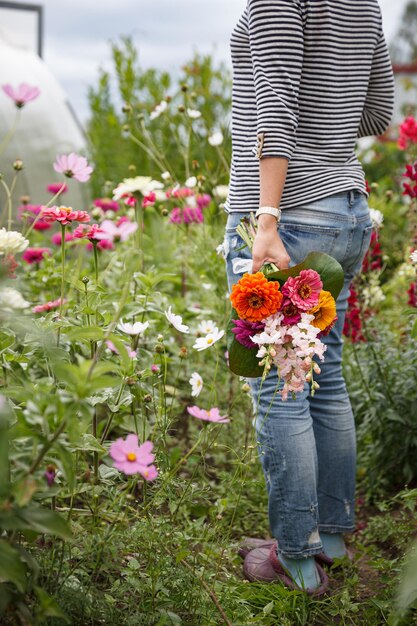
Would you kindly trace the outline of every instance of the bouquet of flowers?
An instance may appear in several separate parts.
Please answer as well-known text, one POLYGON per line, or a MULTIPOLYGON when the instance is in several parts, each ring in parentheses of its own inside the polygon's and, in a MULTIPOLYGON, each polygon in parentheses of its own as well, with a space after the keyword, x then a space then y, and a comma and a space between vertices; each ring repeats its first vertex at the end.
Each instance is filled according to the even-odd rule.
MULTIPOLYGON (((314 356, 323 361, 326 347, 320 338, 329 333, 337 319, 335 301, 343 286, 344 276, 341 266, 333 257, 321 252, 311 252, 301 263, 285 270, 280 270, 272 264, 265 265, 259 273, 246 273, 232 288, 230 297, 233 307, 227 331, 230 369, 236 374, 246 377, 266 377, 273 366, 277 367, 277 375, 284 383, 281 393, 283 400, 287 400, 290 392, 294 395, 297 391, 302 391, 306 382, 311 383, 311 394, 319 387, 313 376, 320 373, 320 367, 314 356)), ((248 221, 246 217, 237 228, 237 232, 251 250, 257 225, 253 217, 248 221)))

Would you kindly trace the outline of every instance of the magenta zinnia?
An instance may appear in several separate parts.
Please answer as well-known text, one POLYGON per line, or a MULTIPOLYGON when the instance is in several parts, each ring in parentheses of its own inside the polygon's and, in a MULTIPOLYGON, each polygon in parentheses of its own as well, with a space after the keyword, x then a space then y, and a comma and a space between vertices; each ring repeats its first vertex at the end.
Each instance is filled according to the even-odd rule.
POLYGON ((232 331, 235 335, 236 339, 240 344, 249 349, 257 349, 258 345, 251 340, 251 337, 258 333, 263 331, 265 326, 263 322, 251 322, 247 320, 238 319, 232 321, 235 326, 232 331))
POLYGON ((43 247, 35 248, 28 248, 24 251, 21 258, 29 264, 37 263, 38 265, 42 261, 45 256, 50 255, 50 250, 47 248, 41 248, 43 247))
POLYGON ((315 270, 309 269, 307 270, 302 270, 297 277, 289 277, 284 284, 281 290, 284 296, 285 296, 301 311, 305 311, 317 305, 319 301, 319 294, 323 287, 323 284, 318 273, 315 270))

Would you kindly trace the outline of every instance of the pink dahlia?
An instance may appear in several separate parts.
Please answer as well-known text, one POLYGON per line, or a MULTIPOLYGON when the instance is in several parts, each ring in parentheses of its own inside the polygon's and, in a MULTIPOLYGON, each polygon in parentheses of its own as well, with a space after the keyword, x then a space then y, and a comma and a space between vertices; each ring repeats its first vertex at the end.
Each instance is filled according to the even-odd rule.
POLYGON ((53 194, 53 195, 66 193, 68 191, 68 187, 65 183, 57 182, 56 183, 52 183, 47 186, 46 188, 47 192, 53 194))
POLYGON ((140 445, 138 443, 138 436, 135 434, 130 434, 124 439, 120 438, 111 444, 109 452, 111 457, 114 461, 114 466, 120 471, 128 475, 139 473, 147 480, 152 480, 158 476, 158 473, 155 465, 152 465, 155 457, 151 452, 153 448, 153 442, 147 441, 140 445))
POLYGON ((54 166, 55 171, 62 173, 69 178, 74 178, 80 182, 84 182, 88 181, 93 170, 93 168, 88 164, 87 159, 74 153, 70 153, 69 155, 61 155, 57 156, 54 166))
POLYGON ((132 222, 127 219, 119 222, 116 224, 110 220, 104 220, 101 224, 101 233, 98 233, 96 237, 98 239, 104 239, 108 240, 112 242, 116 241, 120 241, 124 242, 128 239, 130 235, 136 231, 138 227, 137 223, 132 222))
POLYGON ((258 333, 264 331, 265 325, 261 322, 251 322, 247 320, 238 319, 236 320, 232 320, 235 326, 232 331, 235 335, 236 339, 240 344, 249 349, 257 349, 260 347, 250 339, 251 337, 258 333))
POLYGON ((218 408, 212 408, 208 410, 202 409, 194 405, 195 406, 187 407, 188 413, 193 416, 199 419, 206 421, 220 423, 226 423, 231 421, 227 418, 227 416, 221 416, 218 408))
MULTIPOLYGON (((62 242, 62 232, 58 232, 53 234, 51 238, 51 242, 55 245, 60 246, 62 242)), ((67 231, 65 233, 65 242, 71 241, 74 239, 74 235, 71 232, 67 231)))
POLYGON ((50 255, 50 250, 47 248, 38 247, 40 248, 27 248, 22 255, 23 260, 25 260, 28 264, 39 263, 42 261, 45 256, 50 255))
POLYGON ((100 208, 104 211, 113 210, 111 211, 117 212, 119 209, 119 203, 109 198, 98 198, 93 201, 94 206, 100 208))
POLYGON ((41 210, 41 215, 44 220, 51 223, 56 221, 64 225, 70 224, 75 221, 84 223, 89 221, 90 217, 88 213, 84 211, 74 211, 71 207, 59 206, 61 207, 54 206, 49 208, 45 206, 41 210))
POLYGON ((15 89, 9 84, 2 85, 3 91, 14 101, 17 108, 21 108, 28 102, 36 99, 40 95, 40 91, 38 87, 31 86, 26 83, 22 83, 15 89))
POLYGON ((319 301, 319 294, 323 287, 323 284, 318 273, 313 270, 309 269, 307 270, 302 270, 297 277, 289 277, 283 285, 281 290, 283 295, 289 299, 300 311, 305 311, 317 305, 319 301))
MULTIPOLYGON (((32 308, 32 312, 37 313, 48 312, 55 309, 59 308, 61 303, 61 299, 60 298, 56 299, 57 300, 47 302, 43 304, 37 305, 32 308)), ((65 303, 68 301, 64 298, 63 303, 65 303)))
POLYGON ((170 216, 169 220, 171 223, 178 224, 187 223, 185 224, 194 223, 203 223, 204 219, 201 209, 197 206, 196 208, 188 207, 181 208, 177 207, 172 210, 170 216))

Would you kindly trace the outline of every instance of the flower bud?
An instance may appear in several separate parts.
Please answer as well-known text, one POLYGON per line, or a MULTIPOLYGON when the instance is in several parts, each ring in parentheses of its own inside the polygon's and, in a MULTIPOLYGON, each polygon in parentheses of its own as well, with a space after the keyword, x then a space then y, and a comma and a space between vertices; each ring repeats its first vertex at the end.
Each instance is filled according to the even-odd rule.
POLYGON ((23 161, 20 159, 16 159, 13 164, 13 169, 16 171, 21 171, 23 168, 23 161))
POLYGON ((391 189, 387 190, 385 194, 387 199, 391 199, 393 196, 394 191, 390 190, 391 189))
POLYGON ((130 131, 130 126, 128 124, 124 124, 122 127, 122 132, 125 133, 129 133, 130 131))
POLYGON ((157 343, 154 348, 154 352, 156 353, 163 354, 165 350, 164 345, 160 343, 157 343))
POLYGON ((379 183, 375 182, 374 182, 372 183, 371 183, 370 187, 375 190, 379 188, 379 183))
POLYGON ((130 386, 136 384, 137 380, 137 378, 133 376, 131 376, 126 378, 126 384, 130 386))
POLYGON ((248 392, 250 391, 250 385, 248 383, 244 383, 241 388, 243 392, 247 393, 248 392))
POLYGON ((147 394, 143 397, 143 401, 148 404, 148 403, 152 402, 152 396, 151 394, 147 394))
POLYGON ((181 85, 181 89, 183 92, 187 92, 188 90, 188 86, 187 84, 183 84, 181 85))
POLYGON ((168 209, 164 208, 161 210, 161 214, 164 216, 168 216, 169 212, 168 209))
POLYGON ((192 162, 192 167, 194 170, 199 169, 200 165, 198 161, 194 159, 192 162))
POLYGON ((82 278, 82 282, 86 285, 88 284, 90 280, 88 276, 85 276, 82 278))
POLYGON ((164 340, 164 336, 162 334, 158 334, 157 339, 158 342, 163 342, 164 340))
POLYGON ((131 164, 128 166, 128 170, 130 173, 134 173, 136 170, 136 166, 135 164, 131 164))
POLYGON ((193 99, 197 98, 197 93, 194 91, 190 93, 190 97, 193 99))
POLYGON ((188 351, 186 347, 184 346, 182 346, 179 351, 178 356, 182 359, 183 359, 187 358, 188 354, 188 351))
POLYGON ((122 106, 122 112, 127 114, 132 112, 132 106, 130 104, 126 103, 122 106))
POLYGON ((20 198, 20 200, 21 204, 25 205, 29 204, 30 200, 30 196, 28 195, 22 195, 20 198))
POLYGON ((180 113, 184 113, 185 111, 185 107, 183 105, 179 105, 181 106, 178 106, 178 112, 180 113))

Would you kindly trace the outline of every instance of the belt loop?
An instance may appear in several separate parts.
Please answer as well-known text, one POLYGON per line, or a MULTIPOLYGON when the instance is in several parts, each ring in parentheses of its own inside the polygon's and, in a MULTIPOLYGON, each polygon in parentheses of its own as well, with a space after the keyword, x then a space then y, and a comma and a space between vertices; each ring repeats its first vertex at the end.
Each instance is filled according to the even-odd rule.
POLYGON ((353 205, 355 198, 355 191, 356 190, 353 189, 349 190, 349 206, 351 207, 353 205))

